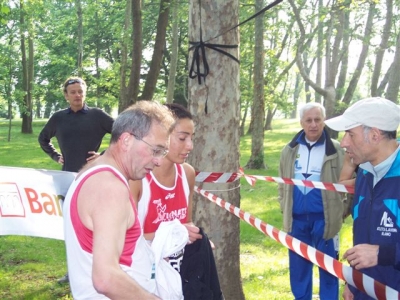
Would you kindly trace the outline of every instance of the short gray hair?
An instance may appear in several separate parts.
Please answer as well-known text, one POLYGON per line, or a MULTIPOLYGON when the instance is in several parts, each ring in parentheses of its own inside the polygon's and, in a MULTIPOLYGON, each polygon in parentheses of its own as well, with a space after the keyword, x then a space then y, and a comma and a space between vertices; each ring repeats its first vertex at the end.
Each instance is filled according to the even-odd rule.
POLYGON ((167 129, 170 134, 175 120, 170 110, 166 107, 154 101, 143 100, 137 102, 125 110, 118 116, 113 124, 110 143, 116 143, 121 135, 125 132, 135 135, 136 138, 141 139, 146 136, 149 132, 152 124, 155 123, 167 129))
MULTIPOLYGON (((387 131, 378 129, 383 137, 389 140, 396 139, 397 137, 397 131, 387 131)), ((365 126, 367 125, 362 125, 364 137, 365 141, 368 141, 368 134, 372 128, 373 127, 365 126)))
POLYGON ((309 102, 302 106, 299 111, 300 117, 301 120, 306 112, 314 108, 319 108, 321 112, 323 118, 325 119, 326 115, 325 107, 321 104, 317 102, 309 102))

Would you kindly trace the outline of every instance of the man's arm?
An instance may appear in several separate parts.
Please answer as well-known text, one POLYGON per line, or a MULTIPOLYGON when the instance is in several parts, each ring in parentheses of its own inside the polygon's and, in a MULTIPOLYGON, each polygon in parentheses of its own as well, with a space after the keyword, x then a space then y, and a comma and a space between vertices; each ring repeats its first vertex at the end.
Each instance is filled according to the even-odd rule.
POLYGON ((114 121, 114 119, 108 114, 105 111, 101 110, 100 116, 101 120, 101 125, 103 128, 107 133, 111 133, 112 128, 114 121))
POLYGON ((159 298, 145 290, 133 279, 128 274, 122 270, 119 264, 119 259, 123 250, 126 232, 135 222, 135 217, 132 206, 129 200, 129 192, 126 186, 112 174, 108 172, 102 172, 87 180, 80 193, 78 201, 78 210, 84 224, 93 231, 93 258, 92 279, 94 287, 99 293, 103 294, 112 299, 159 299, 159 298))
POLYGON ((51 142, 51 137, 52 139, 55 135, 56 130, 55 125, 54 116, 52 116, 46 124, 40 133, 38 137, 38 141, 43 151, 47 154, 55 161, 59 163, 63 163, 62 156, 55 148, 51 142), (62 161, 59 160, 61 159, 62 161))

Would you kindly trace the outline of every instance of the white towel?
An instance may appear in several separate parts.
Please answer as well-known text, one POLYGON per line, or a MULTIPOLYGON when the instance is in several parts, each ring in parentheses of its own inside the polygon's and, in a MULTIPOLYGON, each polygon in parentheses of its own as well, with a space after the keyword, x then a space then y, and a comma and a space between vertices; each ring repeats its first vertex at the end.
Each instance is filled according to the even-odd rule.
POLYGON ((189 237, 186 227, 181 224, 176 218, 174 221, 162 222, 156 232, 153 240, 151 246, 155 259, 155 268, 157 291, 156 295, 165 300, 184 300, 180 274, 163 258, 168 257, 184 248, 188 241, 189 237))

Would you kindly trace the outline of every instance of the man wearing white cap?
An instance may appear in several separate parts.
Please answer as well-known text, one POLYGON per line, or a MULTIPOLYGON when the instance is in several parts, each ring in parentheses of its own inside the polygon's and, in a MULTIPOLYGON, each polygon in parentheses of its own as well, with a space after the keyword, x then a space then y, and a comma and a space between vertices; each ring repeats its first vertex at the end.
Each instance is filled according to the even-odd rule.
MULTIPOLYGON (((352 206, 353 226, 353 239, 354 247, 345 252, 344 257, 352 267, 370 276, 376 280, 400 292, 400 147, 396 140, 396 135, 400 122, 400 108, 394 102, 381 98, 367 98, 357 102, 350 107, 340 116, 327 120, 324 124, 337 131, 346 131, 340 145, 345 148, 353 163, 360 165, 355 184, 355 193, 352 206)), ((372 299, 367 295, 347 284, 343 294, 344 299, 372 299)))

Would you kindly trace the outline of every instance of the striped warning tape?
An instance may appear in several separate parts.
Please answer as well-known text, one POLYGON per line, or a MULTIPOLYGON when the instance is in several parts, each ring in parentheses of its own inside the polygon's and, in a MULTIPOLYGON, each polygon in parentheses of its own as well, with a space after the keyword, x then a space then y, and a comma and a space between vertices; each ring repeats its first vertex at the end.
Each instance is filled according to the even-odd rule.
POLYGON ((357 270, 343 264, 339 261, 304 243, 282 231, 266 223, 235 206, 210 193, 195 186, 195 191, 226 210, 240 218, 281 244, 305 258, 332 274, 337 277, 345 281, 349 284, 364 292, 375 299, 400 299, 400 295, 399 292, 379 282, 357 270))
POLYGON ((243 170, 241 167, 238 173, 233 173, 206 172, 196 172, 196 176, 195 181, 198 182, 221 183, 225 183, 232 182, 244 177, 250 185, 254 186, 256 181, 260 180, 279 183, 285 184, 289 184, 298 186, 321 189, 340 192, 349 193, 354 194, 354 187, 336 183, 330 183, 314 181, 294 179, 268 176, 250 175, 244 174, 243 170))

